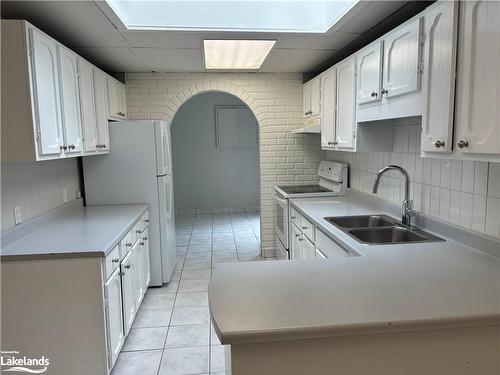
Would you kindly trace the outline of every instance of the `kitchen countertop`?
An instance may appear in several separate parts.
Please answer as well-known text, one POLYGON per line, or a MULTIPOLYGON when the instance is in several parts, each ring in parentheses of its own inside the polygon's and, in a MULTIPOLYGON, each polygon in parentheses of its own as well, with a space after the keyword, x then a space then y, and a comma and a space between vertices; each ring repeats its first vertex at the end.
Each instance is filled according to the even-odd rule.
POLYGON ((210 282, 209 291, 210 309, 215 328, 223 344, 231 344, 313 338, 474 325, 500 324, 500 260, 448 239, 437 233, 447 242, 370 246, 359 243, 323 218, 329 216, 388 213, 352 196, 337 197, 294 199, 292 203, 327 234, 343 246, 361 255, 352 257, 318 260, 254 262, 223 264, 218 265, 210 282))
POLYGON ((1 261, 43 259, 53 259, 73 257, 104 257, 115 247, 123 236, 131 229, 133 225, 147 209, 147 205, 126 205, 92 206, 83 207, 79 205, 73 205, 67 209, 61 210, 50 222, 46 223, 27 235, 1 249, 1 261))

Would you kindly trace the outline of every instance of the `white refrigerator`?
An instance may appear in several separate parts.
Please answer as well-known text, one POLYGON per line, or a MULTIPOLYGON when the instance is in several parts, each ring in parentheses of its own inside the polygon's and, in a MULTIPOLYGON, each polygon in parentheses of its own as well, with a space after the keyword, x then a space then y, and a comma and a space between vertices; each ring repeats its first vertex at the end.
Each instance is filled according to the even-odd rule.
POLYGON ((176 261, 175 221, 174 208, 170 134, 170 128, 164 121, 143 120, 137 121, 109 122, 110 138, 110 153, 106 155, 84 157, 83 161, 86 203, 90 205, 123 204, 147 204, 150 212, 149 234, 150 242, 151 285, 158 286, 170 281, 176 261))

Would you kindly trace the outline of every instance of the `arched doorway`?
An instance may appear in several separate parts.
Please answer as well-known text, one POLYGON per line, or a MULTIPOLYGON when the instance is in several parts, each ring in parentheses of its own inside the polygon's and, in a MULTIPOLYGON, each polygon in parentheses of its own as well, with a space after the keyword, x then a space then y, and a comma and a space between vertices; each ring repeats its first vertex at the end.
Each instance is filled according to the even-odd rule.
POLYGON ((188 254, 201 253, 213 250, 212 259, 215 264, 220 261, 254 260, 260 256, 260 168, 259 145, 259 124, 253 112, 243 100, 232 94, 209 90, 193 96, 186 100, 177 110, 171 122, 175 204, 177 215, 177 235, 179 248, 186 248, 188 254))

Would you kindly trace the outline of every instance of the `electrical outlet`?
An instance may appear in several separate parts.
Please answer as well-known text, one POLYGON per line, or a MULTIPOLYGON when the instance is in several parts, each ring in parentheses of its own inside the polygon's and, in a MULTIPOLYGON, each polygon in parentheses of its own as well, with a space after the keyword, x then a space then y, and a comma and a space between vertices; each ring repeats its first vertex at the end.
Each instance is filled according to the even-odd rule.
POLYGON ((64 203, 68 202, 68 196, 67 189, 63 189, 62 192, 63 201, 64 203))
POLYGON ((21 223, 22 221, 21 210, 21 206, 14 206, 14 217, 15 223, 16 225, 21 223))

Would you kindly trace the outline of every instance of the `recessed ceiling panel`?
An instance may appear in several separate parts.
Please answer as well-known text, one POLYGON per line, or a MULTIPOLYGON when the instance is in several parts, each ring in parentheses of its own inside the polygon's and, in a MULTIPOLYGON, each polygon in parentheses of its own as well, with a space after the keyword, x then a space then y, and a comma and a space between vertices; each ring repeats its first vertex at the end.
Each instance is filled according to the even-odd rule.
POLYGON ((86 59, 93 62, 104 69, 111 72, 118 72, 149 71, 149 69, 143 62, 143 60, 140 55, 135 54, 130 48, 114 48, 107 47, 103 48, 79 48, 74 50, 86 59))
POLYGON ((259 71, 260 72, 305 72, 309 71, 333 54, 336 51, 330 50, 308 50, 286 49, 273 49, 259 71))
POLYGON ((335 32, 331 34, 281 34, 277 44, 276 44, 275 48, 298 49, 325 49, 329 50, 341 48, 359 36, 360 34, 339 32, 335 32))
POLYGON ((202 61, 202 53, 201 49, 173 49, 151 48, 132 48, 133 52, 136 56, 140 56, 144 64, 148 67, 150 71, 184 72, 196 72, 205 71, 202 61))

